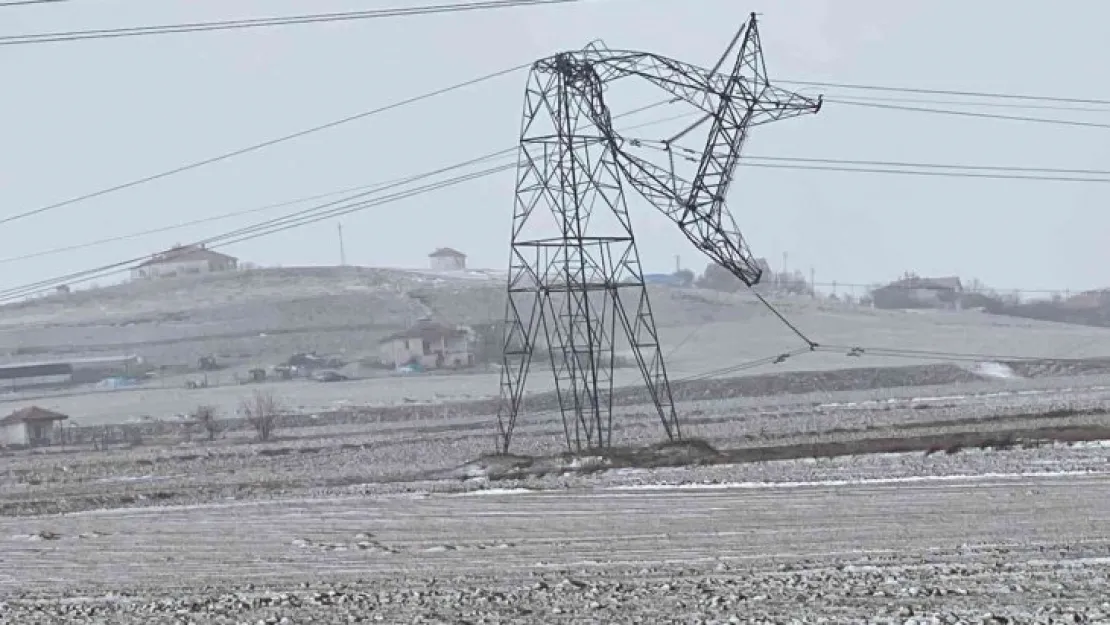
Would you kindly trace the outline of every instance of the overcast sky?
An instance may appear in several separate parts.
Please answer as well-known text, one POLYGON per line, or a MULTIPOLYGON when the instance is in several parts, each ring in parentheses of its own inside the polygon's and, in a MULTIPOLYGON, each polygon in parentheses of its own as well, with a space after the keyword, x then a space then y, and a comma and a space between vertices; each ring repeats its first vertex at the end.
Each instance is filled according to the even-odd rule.
MULTIPOLYGON (((1110 3, 1073 0, 1049 11, 1030 1, 884 0, 598 0, 574 5, 261 29, 0 48, 0 215, 14 214, 255 143, 600 39, 612 47, 650 50, 708 67, 750 10, 759 11, 770 78, 1110 99, 1104 66, 1110 55, 1110 3)), ((983 180, 741 168, 729 202, 755 253, 806 271, 815 266, 818 282, 866 283, 892 279, 904 271, 974 277, 999 287, 1082 289, 1110 285, 1108 185, 983 180)), ((3 258, 418 173, 513 145, 517 139, 525 74, 519 73, 188 173, 0 226, 3 258)), ((760 127, 746 149, 757 155, 1098 169, 1110 169, 1110 130, 850 108, 830 104, 818 115, 760 127)), ((452 246, 470 254, 470 265, 501 269, 507 261, 514 174, 507 173, 342 218, 348 263, 375 266, 422 267, 434 246, 452 246)), ((422 0, 74 0, 64 3, 0 9, 0 35, 427 4, 422 0)), ((133 257, 279 215, 286 208, 194 228, 1 266, 3 288, 133 257)), ((330 221, 236 245, 229 251, 251 263, 286 266, 338 264, 336 222, 330 221)), ((665 218, 638 207, 633 217, 646 270, 668 272, 679 254, 684 265, 700 271, 706 263, 665 218)), ((1110 122, 1110 113, 977 109, 1000 113, 1110 122)), ((613 103, 616 114, 647 102, 613 103)), ((830 89, 829 95, 865 95, 830 89)))

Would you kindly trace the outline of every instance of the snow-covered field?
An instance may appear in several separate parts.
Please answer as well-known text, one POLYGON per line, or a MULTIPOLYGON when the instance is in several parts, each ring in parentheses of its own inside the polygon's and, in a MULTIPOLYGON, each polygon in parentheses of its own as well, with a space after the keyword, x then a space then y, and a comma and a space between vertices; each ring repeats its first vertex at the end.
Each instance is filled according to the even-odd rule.
MULTIPOLYGON (((496 272, 455 275, 411 271, 346 267, 340 268, 266 269, 229 274, 127 284, 0 307, 0 351, 10 351, 9 359, 38 360, 57 355, 94 355, 138 353, 154 363, 195 365, 199 356, 216 355, 228 363, 246 365, 273 364, 300 350, 348 356, 352 360, 377 353, 377 340, 428 315, 448 322, 477 323, 502 319, 505 286, 496 272)), ((910 312, 874 310, 796 297, 775 304, 818 344, 1061 358, 1110 356, 1110 330, 990 316, 975 312, 910 312)), ((677 375, 690 375, 788 351, 800 347, 800 341, 750 295, 652 286, 652 303, 671 370, 677 375)), ((898 359, 872 357, 848 358, 845 350, 810 354, 781 364, 780 369, 816 369, 906 363, 898 359)))
MULTIPOLYGON (((137 283, 41 299, 0 309, 0 349, 9 351, 8 360, 41 360, 53 357, 137 353, 153 363, 194 365, 200 356, 215 355, 223 362, 244 367, 278 363, 299 351, 317 351, 354 360, 376 354, 378 339, 426 315, 457 322, 487 322, 501 317, 504 285, 496 272, 439 273, 353 268, 262 269, 227 275, 137 283)), ((753 374, 914 365, 953 360, 980 379, 1023 385, 994 361, 1008 357, 1071 358, 1110 357, 1110 330, 997 317, 971 311, 902 312, 865 309, 801 298, 776 302, 782 311, 815 341, 835 348, 794 356, 783 362, 744 371, 753 374), (985 355, 980 361, 944 355, 883 356, 866 352, 870 348, 985 355), (849 356, 849 347, 864 347, 863 356, 849 356)), ((680 381, 796 349, 801 342, 749 295, 653 286, 653 302, 671 380, 680 381)), ((3 408, 36 403, 71 414, 74 424, 125 422, 142 418, 171 419, 204 402, 229 415, 255 387, 230 385, 189 392, 180 378, 167 378, 136 389, 62 394, 47 398, 20 395, 0 397, 3 408)), ((493 372, 451 376, 388 376, 327 385, 302 382, 262 384, 301 412, 326 411, 352 405, 378 405, 412 401, 446 402, 497 395, 499 377, 493 372)), ((552 390, 551 372, 538 368, 529 379, 529 392, 552 390)), ((618 385, 638 383, 634 368, 618 371, 618 385)), ((230 372, 214 373, 212 381, 229 382, 230 372)))
MULTIPOLYGON (((128 448, 75 447, 0 453, 0 622, 483 622, 670 622, 680 613, 691 622, 783 621, 921 622, 990 622, 1106 621, 1110 608, 1101 602, 1110 565, 1110 448, 1098 442, 1066 445, 954 445, 911 452, 656 468, 461 480, 456 469, 493 450, 493 415, 480 400, 497 394, 496 373, 394 376, 330 384, 291 382, 187 390, 178 385, 4 401, 1 411, 32 403, 69 413, 76 424, 122 423, 146 417, 170 421, 203 402, 228 415, 254 390, 271 391, 299 416, 268 443, 253 442, 246 431, 229 431, 212 442, 185 430, 128 448), (388 406, 435 404, 411 419, 385 418, 388 406), (314 421, 312 415, 349 411, 348 421, 314 421)), ((915 313, 863 310, 805 300, 781 301, 781 310, 822 345, 865 347, 859 358, 839 349, 809 353, 744 373, 769 377, 693 382, 691 377, 794 349, 799 342, 749 297, 663 288, 652 293, 686 434, 731 451, 934 437, 1110 428, 1110 370, 1104 365, 1006 366, 1004 357, 1110 358, 1110 331, 999 318, 972 312, 915 313), (866 348, 985 354, 980 358, 889 358, 866 353, 866 348), (914 370, 865 369, 910 365, 914 370)), ((501 277, 492 272, 455 275, 355 269, 270 270, 214 279, 131 285, 0 309, 0 349, 90 354, 116 350, 177 362, 212 353, 243 363, 269 362, 312 349, 355 357, 373 351, 377 337, 429 314, 454 322, 488 321, 500 316, 501 277)), ((558 413, 539 408, 523 415, 512 451, 537 456, 558 453, 565 445, 558 413)), ((617 409, 615 441, 632 446, 659 442, 662 431, 647 406, 633 402, 617 409)), ((529 386, 538 396, 552 388, 549 371, 537 370, 529 386)), ((618 383, 636 383, 635 370, 621 370, 618 383)))

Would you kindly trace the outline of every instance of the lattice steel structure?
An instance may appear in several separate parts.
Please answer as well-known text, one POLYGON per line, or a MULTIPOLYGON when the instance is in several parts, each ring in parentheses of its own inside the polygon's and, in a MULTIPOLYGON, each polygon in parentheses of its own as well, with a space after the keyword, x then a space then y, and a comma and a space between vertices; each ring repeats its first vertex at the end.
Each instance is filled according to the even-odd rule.
POLYGON ((756 125, 818 111, 822 102, 771 86, 767 80, 756 19, 753 13, 713 68, 706 69, 651 53, 611 50, 597 44, 537 61, 532 67, 525 96, 511 246, 498 419, 501 452, 507 454, 519 414, 530 365, 537 351, 546 351, 552 368, 568 446, 573 450, 609 447, 612 437, 613 376, 618 332, 626 338, 668 439, 682 438, 626 202, 629 187, 670 218, 696 247, 749 286, 759 282, 761 272, 724 202, 748 131, 756 125), (653 141, 625 137, 616 132, 605 92, 612 82, 629 78, 644 80, 667 93, 673 103, 693 108, 699 120, 668 139, 653 141), (682 148, 678 143, 698 129, 707 130, 702 150, 682 148), (641 152, 651 149, 666 160, 659 165, 641 152), (728 74, 720 70, 736 50, 735 60, 728 74))

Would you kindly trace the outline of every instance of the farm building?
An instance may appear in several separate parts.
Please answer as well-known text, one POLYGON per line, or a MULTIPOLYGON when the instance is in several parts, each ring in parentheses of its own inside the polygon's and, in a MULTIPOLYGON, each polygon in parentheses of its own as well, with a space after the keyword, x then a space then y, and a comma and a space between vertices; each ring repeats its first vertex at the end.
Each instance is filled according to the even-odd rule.
POLYGON ((47 363, 20 363, 0 365, 0 389, 11 391, 29 388, 61 386, 72 383, 73 373, 73 366, 67 362, 57 362, 47 363))
POLYGON ((130 377, 141 373, 143 361, 141 357, 134 355, 98 357, 49 362, 28 362, 0 364, 0 390, 13 391, 34 388, 62 387, 75 384, 94 383, 111 377, 130 377))
POLYGON ((926 278, 909 276, 900 280, 874 290, 872 296, 875 307, 889 309, 928 308, 958 308, 963 290, 961 282, 958 277, 926 278))
POLYGON ((72 369, 72 384, 94 383, 111 378, 126 378, 140 375, 144 370, 144 360, 138 355, 120 355, 116 356, 93 357, 74 359, 68 361, 72 369))
POLYGON ((380 341, 380 360, 382 364, 394 367, 416 365, 426 369, 463 367, 473 365, 474 357, 471 348, 471 334, 468 329, 426 322, 422 322, 410 329, 387 337, 380 341))
POLYGON ((0 444, 15 446, 37 446, 48 445, 57 438, 58 424, 68 418, 68 416, 35 406, 31 406, 16 411, 0 420, 0 444))
POLYGON ((465 270, 466 266, 466 255, 458 251, 451 248, 440 248, 429 254, 431 270, 444 271, 465 270))
POLYGON ((202 245, 188 245, 186 246, 177 246, 155 255, 132 269, 132 279, 144 279, 167 278, 179 276, 232 271, 238 269, 238 259, 206 248, 202 245))

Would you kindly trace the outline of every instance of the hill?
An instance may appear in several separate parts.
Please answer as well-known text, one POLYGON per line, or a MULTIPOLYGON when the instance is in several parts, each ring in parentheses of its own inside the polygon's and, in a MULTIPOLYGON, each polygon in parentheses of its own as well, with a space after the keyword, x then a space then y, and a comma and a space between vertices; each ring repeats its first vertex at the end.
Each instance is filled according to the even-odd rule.
MULTIPOLYGON (((46 297, 0 308, 0 351, 8 361, 135 353, 153 363, 192 365, 202 356, 214 355, 230 364, 266 364, 281 361, 297 351, 315 351, 357 358, 375 353, 379 339, 425 316, 452 323, 478 324, 502 319, 505 289, 504 274, 488 271, 443 272, 345 267, 259 269, 234 273, 137 282, 46 297)), ((924 350, 1052 357, 1110 356, 1110 331, 989 315, 979 312, 913 312, 876 310, 795 297, 776 302, 784 312, 819 343, 924 350)), ((799 342, 750 295, 661 286, 651 286, 651 301, 669 361, 682 370, 696 371, 722 367, 794 348, 799 342)), ((835 354, 817 354, 802 361, 820 368, 877 365, 835 354)))

